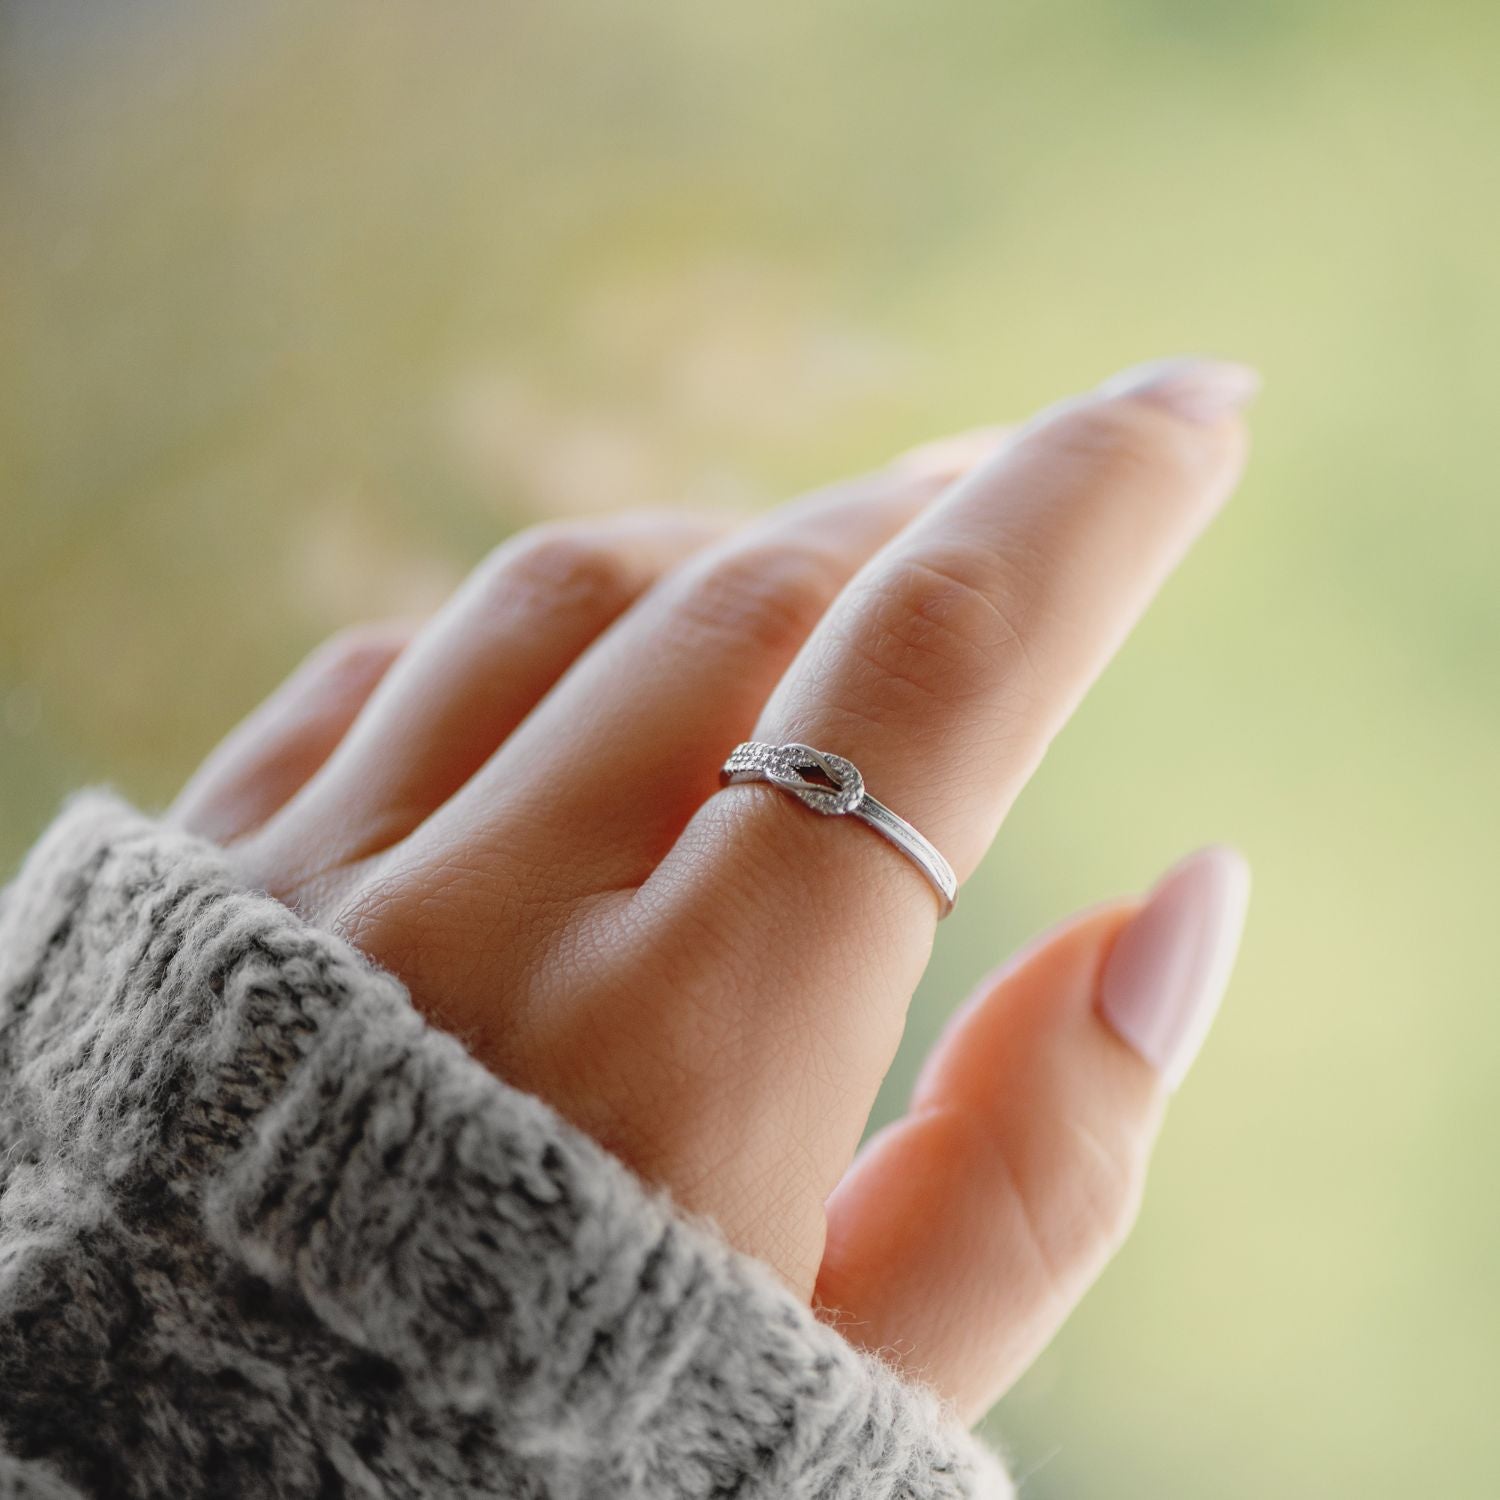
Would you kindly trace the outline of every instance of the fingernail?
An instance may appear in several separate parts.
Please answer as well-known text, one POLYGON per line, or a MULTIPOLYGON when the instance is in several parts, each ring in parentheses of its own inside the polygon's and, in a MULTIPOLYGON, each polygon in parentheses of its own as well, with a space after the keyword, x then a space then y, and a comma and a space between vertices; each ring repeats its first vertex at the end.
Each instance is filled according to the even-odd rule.
POLYGON ((1247 364, 1194 357, 1178 357, 1133 367, 1109 379, 1099 389, 1105 397, 1126 397, 1151 402, 1189 421, 1209 426, 1249 404, 1263 384, 1259 372, 1247 364))
POLYGON ((1116 939, 1101 981, 1100 1010, 1116 1033, 1161 1073, 1168 1088, 1176 1089, 1196 1056, 1217 1011, 1236 959, 1249 896, 1250 872, 1245 857, 1231 847, 1216 844, 1188 856, 1161 878, 1142 908, 1116 939))

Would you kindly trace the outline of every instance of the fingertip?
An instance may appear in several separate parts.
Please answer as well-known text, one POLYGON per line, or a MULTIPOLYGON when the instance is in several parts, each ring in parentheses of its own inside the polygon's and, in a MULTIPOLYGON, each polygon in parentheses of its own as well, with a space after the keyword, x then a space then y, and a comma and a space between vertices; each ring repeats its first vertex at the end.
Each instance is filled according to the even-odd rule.
POLYGON ((1230 416, 1244 411, 1260 392, 1264 380, 1257 369, 1243 362, 1198 356, 1175 356, 1135 365, 1107 379, 1096 392, 1106 400, 1127 399, 1150 403, 1191 424, 1213 426, 1230 416))
POLYGON ((309 704, 323 705, 329 692, 335 690, 366 695, 410 642, 418 627, 416 621, 392 619, 348 626, 315 647, 287 683, 291 694, 300 693, 309 704))
POLYGON ((1251 882, 1249 862, 1236 847, 1215 843, 1186 856, 1163 875, 1113 946, 1100 983, 1099 1012, 1114 1031, 1159 1072, 1168 1089, 1176 1090, 1199 1052, 1221 1004, 1238 953, 1248 907, 1251 882))
POLYGON ((916 478, 950 479, 957 478, 996 452, 1013 433, 1012 427, 1001 424, 993 424, 972 429, 923 443, 900 454, 892 461, 891 468, 901 474, 916 478))

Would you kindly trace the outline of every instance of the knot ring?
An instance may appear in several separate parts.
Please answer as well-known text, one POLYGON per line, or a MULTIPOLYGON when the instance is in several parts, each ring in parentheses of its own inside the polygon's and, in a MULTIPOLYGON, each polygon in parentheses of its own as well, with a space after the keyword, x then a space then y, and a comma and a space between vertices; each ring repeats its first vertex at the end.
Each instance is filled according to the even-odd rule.
POLYGON ((854 816, 878 832, 916 864, 941 899, 940 917, 950 913, 956 900, 957 879, 951 866, 934 845, 912 826, 867 792, 860 772, 849 759, 799 743, 773 744, 748 740, 735 748, 720 771, 724 785, 760 781, 770 783, 792 794, 812 810, 828 816, 854 816))

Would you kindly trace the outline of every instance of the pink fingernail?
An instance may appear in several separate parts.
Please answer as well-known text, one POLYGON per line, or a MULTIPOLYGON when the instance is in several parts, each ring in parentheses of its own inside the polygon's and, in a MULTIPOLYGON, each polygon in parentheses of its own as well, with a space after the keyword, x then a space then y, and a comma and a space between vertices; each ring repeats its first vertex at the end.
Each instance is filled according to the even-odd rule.
POLYGON ((1250 874, 1247 862, 1236 849, 1219 845, 1202 849, 1179 862, 1157 883, 1146 903, 1118 937, 1107 962, 1101 984, 1100 1009, 1116 1033, 1161 1073, 1168 1087, 1175 1090, 1192 1063, 1217 1012, 1237 954, 1249 896, 1250 874))
POLYGON ((1252 367, 1241 363, 1193 357, 1178 357, 1133 367, 1109 379, 1099 389, 1105 397, 1128 397, 1153 403, 1185 419, 1198 424, 1211 425, 1247 405, 1261 389, 1261 375, 1252 367))

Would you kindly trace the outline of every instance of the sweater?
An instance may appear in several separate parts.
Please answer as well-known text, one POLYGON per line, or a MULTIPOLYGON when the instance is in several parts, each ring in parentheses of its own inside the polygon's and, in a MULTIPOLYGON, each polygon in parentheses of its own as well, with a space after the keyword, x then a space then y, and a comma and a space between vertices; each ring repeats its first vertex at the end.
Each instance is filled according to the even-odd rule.
POLYGON ((417 1014, 399 981, 264 894, 242 888, 222 851, 150 820, 105 791, 73 798, 0 897, 0 1500, 4 1497, 505 1497, 509 1500, 732 1496, 744 1500, 997 1500, 1012 1493, 997 1457, 958 1426, 934 1395, 843 1340, 757 1262, 732 1250, 710 1223, 692 1220, 539 1100, 505 1084, 417 1014))

